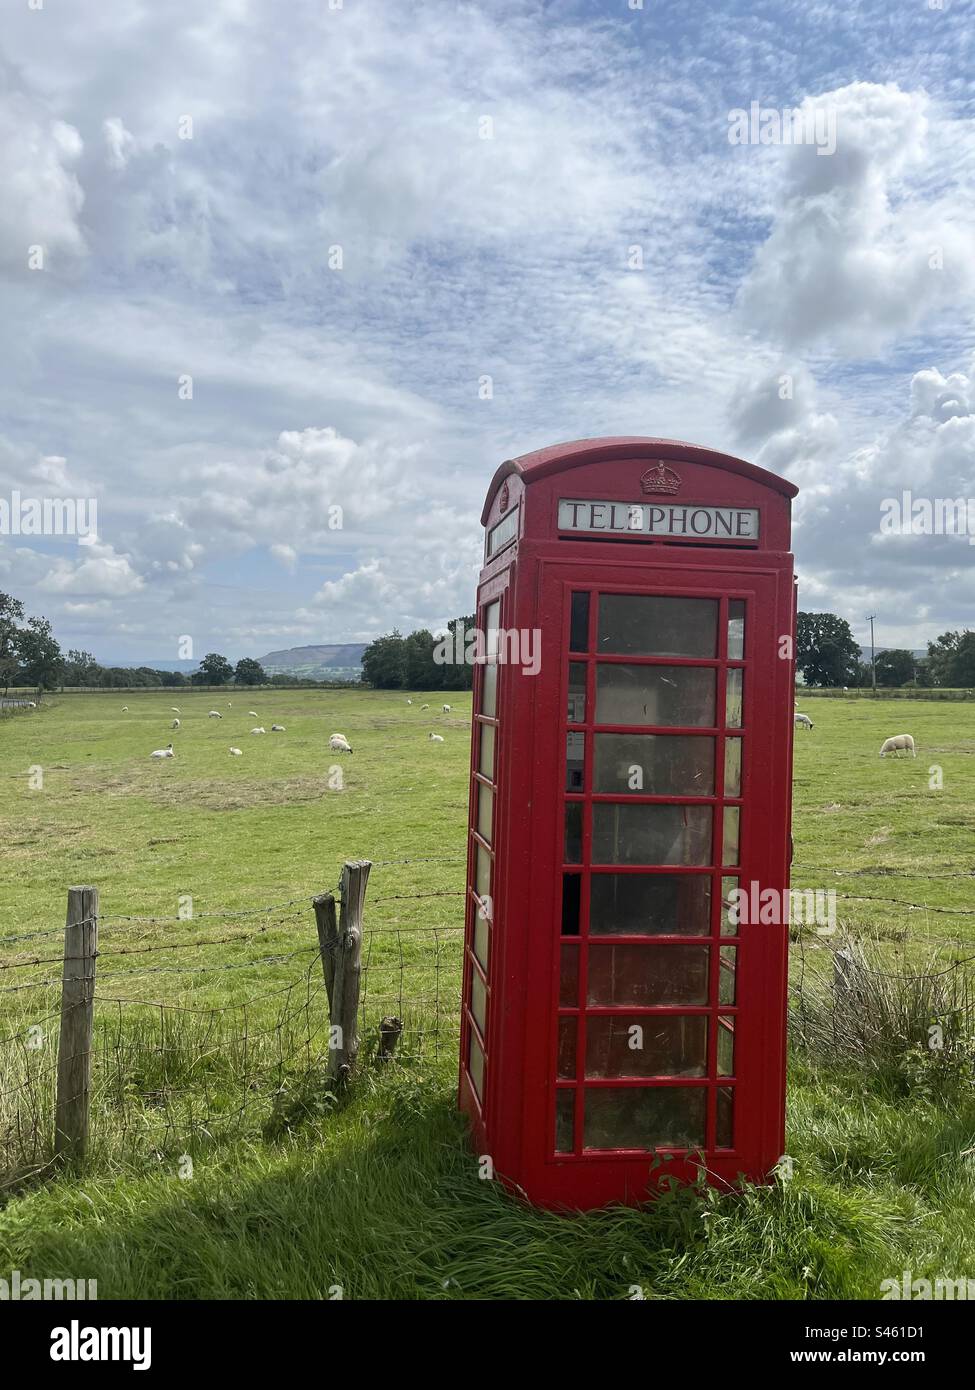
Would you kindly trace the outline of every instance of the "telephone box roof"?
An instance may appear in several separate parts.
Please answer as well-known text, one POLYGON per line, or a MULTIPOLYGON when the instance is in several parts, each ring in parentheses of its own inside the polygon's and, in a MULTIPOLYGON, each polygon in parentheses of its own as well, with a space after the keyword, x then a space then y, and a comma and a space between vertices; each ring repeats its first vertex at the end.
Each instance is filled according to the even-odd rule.
POLYGON ((635 436, 621 436, 578 440, 554 445, 503 462, 496 471, 489 487, 481 518, 482 525, 486 525, 496 492, 505 478, 513 474, 522 478, 527 485, 553 474, 584 465, 620 458, 663 458, 668 461, 681 461, 702 464, 734 473, 770 488, 790 498, 798 494, 797 486, 779 476, 737 457, 712 449, 676 440, 635 436))

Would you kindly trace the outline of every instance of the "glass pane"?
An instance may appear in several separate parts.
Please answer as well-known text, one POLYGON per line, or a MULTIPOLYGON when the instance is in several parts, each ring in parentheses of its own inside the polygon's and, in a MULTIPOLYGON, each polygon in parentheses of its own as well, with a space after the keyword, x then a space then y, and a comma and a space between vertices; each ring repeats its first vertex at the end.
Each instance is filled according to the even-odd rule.
POLYGON ((591 876, 590 935, 672 935, 703 936, 710 934, 711 876, 700 874, 600 874, 591 876))
POLYGON ((730 728, 738 728, 742 726, 743 679, 744 673, 743 668, 728 668, 727 673, 726 726, 730 728))
POLYGON ((710 806, 691 806, 609 803, 594 803, 592 861, 596 864, 658 865, 703 865, 710 862, 712 814, 710 806))
POLYGON ((563 945, 561 949, 560 992, 560 1005, 564 1007, 577 1007, 579 990, 579 950, 577 946, 569 945, 563 945))
POLYGON ((479 771, 490 780, 494 780, 495 729, 493 725, 481 723, 480 730, 479 771))
POLYGON ((486 1037, 486 1011, 487 999, 485 986, 478 972, 473 969, 472 974, 471 1003, 471 1011, 480 1031, 482 1037, 486 1037))
POLYGON ((723 1148, 733 1148, 733 1123, 734 1087, 718 1087, 717 1092, 717 1108, 716 1147, 723 1148))
POLYGON ((565 863, 581 863, 582 815, 582 802, 567 802, 565 808, 565 863))
POLYGON ((729 600, 727 656, 729 660, 744 660, 745 618, 745 600, 729 600))
POLYGON ((487 917, 483 915, 480 909, 476 907, 475 913, 473 945, 474 953, 485 972, 488 968, 489 952, 489 926, 487 917))
POLYGON ((646 945, 626 944, 614 945, 594 944, 590 947, 587 987, 587 1004, 598 1007, 639 1007, 705 1005, 707 1001, 709 947, 694 945, 646 945))
POLYGON ((493 794, 491 789, 482 783, 478 783, 477 810, 477 829, 484 839, 491 843, 492 837, 493 794))
POLYGON ((585 1089, 585 1108, 584 1146, 587 1150, 624 1148, 645 1149, 656 1147, 681 1148, 701 1148, 704 1142, 706 1087, 651 1086, 621 1088, 605 1087, 585 1089))
POLYGON ((580 723, 585 721, 586 666, 582 663, 571 662, 569 668, 568 701, 567 718, 569 722, 580 723))
POLYGON ((730 946, 722 946, 720 950, 719 967, 719 1003, 733 1006, 736 1002, 736 958, 737 948, 730 946))
POLYGON ((500 606, 500 599, 488 604, 484 611, 485 647, 489 659, 493 659, 497 655, 500 606))
POLYGON ((559 1079, 575 1079, 576 1071, 578 1023, 576 1017, 561 1017, 558 1021, 559 1026, 557 1075, 559 1079))
POLYGON ((658 655, 715 658, 717 645, 718 600, 652 595, 602 594, 599 603, 598 652, 631 655, 658 655))
POLYGON ((742 742, 739 737, 725 739, 724 795, 728 797, 737 797, 741 795, 741 758, 742 742))
POLYGON ((702 736, 600 733, 594 736, 595 750, 593 791, 601 793, 626 793, 652 795, 708 796, 714 792, 714 738, 702 736))
POLYGON ((572 792, 582 792, 584 783, 584 763, 585 735, 581 732, 568 731, 566 735, 566 790, 572 792))
POLYGON ((476 848, 475 891, 482 902, 489 899, 491 890, 491 856, 484 847, 478 844, 476 848))
POLYGON ((574 1148, 574 1130, 575 1088, 557 1090, 556 1098, 555 1151, 561 1153, 571 1153, 574 1148))
POLYGON ((579 932, 581 891, 581 874, 563 874, 562 919, 561 929, 562 935, 578 936, 579 932))
POLYGON ((740 807, 725 807, 723 814, 724 831, 723 836, 723 856, 722 861, 724 865, 738 865, 739 861, 740 807))
POLYGON ((590 596, 588 592, 577 592, 572 594, 571 603, 570 630, 570 650, 578 652, 588 652, 589 648, 588 636, 590 596))
POLYGON ((482 667, 481 713, 492 718, 496 717, 497 705, 497 685, 498 667, 493 664, 487 664, 482 667))
POLYGON ((738 888, 738 877, 727 876, 721 878, 721 936, 737 936, 739 932, 739 924, 730 920, 732 905, 729 895, 738 888))
POLYGON ((470 1029, 469 1073, 479 1099, 483 1100, 484 1067, 485 1061, 483 1052, 473 1031, 470 1029))
POLYGON ((735 1021, 733 1017, 725 1018, 720 1016, 717 1021, 718 1025, 717 1040, 717 1069, 718 1075, 727 1076, 734 1074, 734 1041, 735 1021))
POLYGON ((657 1016, 621 1015, 591 1017, 587 1020, 586 1076, 593 1079, 638 1078, 657 1076, 704 1076, 706 1072, 707 1016, 657 1016))
POLYGON ((716 671, 712 668, 634 665, 619 663, 598 663, 596 674, 596 722, 610 724, 700 727, 715 727, 716 671))

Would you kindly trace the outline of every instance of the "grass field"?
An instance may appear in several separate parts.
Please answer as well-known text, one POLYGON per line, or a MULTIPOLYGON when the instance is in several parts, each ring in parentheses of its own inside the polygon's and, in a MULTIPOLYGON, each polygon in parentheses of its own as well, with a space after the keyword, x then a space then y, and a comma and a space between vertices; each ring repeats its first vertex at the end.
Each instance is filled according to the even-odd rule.
MULTIPOLYGON (((105 1063, 135 1078, 125 1097, 106 1085, 93 1117, 94 1161, 84 1179, 11 1186, 0 1219, 0 1271, 97 1278, 100 1298, 328 1297, 431 1298, 626 1298, 634 1285, 663 1298, 877 1298, 884 1277, 975 1277, 975 1116, 968 1041, 957 1040, 966 1065, 936 1075, 919 1052, 880 1068, 873 1054, 824 1052, 804 1034, 793 1050, 788 1110, 792 1180, 738 1194, 673 1192, 643 1211, 616 1210, 566 1218, 529 1210, 479 1178, 453 1107, 459 938, 417 930, 461 925, 470 699, 416 695, 273 690, 245 694, 136 693, 65 696, 2 721, 0 953, 17 985, 59 975, 57 934, 69 883, 94 883, 101 891, 99 993, 128 1003, 99 1007, 105 1063), (377 929, 370 978, 398 1005, 405 987, 410 1021, 438 1028, 383 1075, 366 1070, 353 1098, 333 1110, 307 1082, 315 1073, 322 1008, 309 897, 335 884, 343 859, 374 859, 365 925, 377 929), (294 1015, 282 1024, 275 997, 249 1010, 246 1056, 240 1059, 240 1002, 302 981, 294 1015), (187 1004, 201 1011, 170 1034, 145 1001, 187 1004), (153 1067, 180 1102, 164 1111, 154 1102, 153 1067), (345 732, 356 752, 339 760, 326 746, 330 732, 345 732), (277 722, 287 733, 253 737, 248 729, 277 722), (329 768, 342 761, 344 789, 329 787, 329 768), (173 738, 175 760, 148 759, 173 738), (193 1180, 179 1178, 184 1155, 193 1157, 193 1180), (40 769, 44 788, 30 790, 28 769, 40 769), (179 706, 182 729, 170 733, 171 705, 179 706), (290 1072, 284 1044, 303 1054, 290 1072), (178 918, 188 894, 194 918, 178 918)), ((837 889, 839 924, 893 974, 944 969, 975 952, 975 703, 804 699, 816 729, 795 735, 795 885, 837 889), (917 739, 918 759, 877 758, 882 738, 907 730, 917 739)), ((830 975, 830 942, 807 927, 796 932, 794 974, 811 994, 830 975)), ((0 1036, 29 1023, 58 998, 55 987, 0 991, 0 1036)))

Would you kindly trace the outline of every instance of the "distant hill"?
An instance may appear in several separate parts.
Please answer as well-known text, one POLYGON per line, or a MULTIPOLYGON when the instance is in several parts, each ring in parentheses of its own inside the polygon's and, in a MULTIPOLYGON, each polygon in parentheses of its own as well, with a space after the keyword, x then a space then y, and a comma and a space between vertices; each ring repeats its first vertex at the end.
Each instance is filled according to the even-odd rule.
POLYGON ((270 652, 265 656, 258 659, 268 675, 285 674, 311 679, 336 679, 355 680, 361 677, 362 656, 367 644, 316 644, 270 652))

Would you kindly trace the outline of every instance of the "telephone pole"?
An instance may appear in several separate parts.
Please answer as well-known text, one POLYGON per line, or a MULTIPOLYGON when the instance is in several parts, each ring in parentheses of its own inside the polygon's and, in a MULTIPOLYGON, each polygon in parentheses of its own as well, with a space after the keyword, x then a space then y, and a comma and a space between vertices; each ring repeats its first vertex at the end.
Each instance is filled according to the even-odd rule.
POLYGON ((868 620, 870 624, 871 638, 871 665, 872 687, 873 694, 876 695, 876 679, 875 656, 874 633, 874 622, 877 615, 868 615, 868 620))

